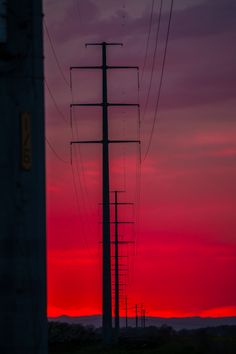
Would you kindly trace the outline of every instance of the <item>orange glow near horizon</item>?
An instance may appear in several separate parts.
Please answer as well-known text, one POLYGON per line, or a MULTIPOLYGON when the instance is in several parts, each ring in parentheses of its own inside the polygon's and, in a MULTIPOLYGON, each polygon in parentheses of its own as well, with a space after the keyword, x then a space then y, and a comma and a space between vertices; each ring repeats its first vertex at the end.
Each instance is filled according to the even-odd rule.
MULTIPOLYGON (((236 316, 236 307, 224 307, 222 308, 216 308, 203 311, 195 312, 189 312, 189 313, 177 311, 148 311, 147 315, 148 317, 171 318, 185 318, 196 317, 207 318, 234 317, 236 316)), ((49 307, 48 312, 48 318, 56 318, 60 316, 80 317, 87 316, 97 316, 102 315, 101 311, 97 310, 93 310, 90 308, 84 309, 81 311, 69 311, 63 312, 64 309, 49 307)), ((135 315, 130 311, 129 317, 134 319, 135 315)), ((121 317, 125 315, 124 310, 121 314, 121 317)))

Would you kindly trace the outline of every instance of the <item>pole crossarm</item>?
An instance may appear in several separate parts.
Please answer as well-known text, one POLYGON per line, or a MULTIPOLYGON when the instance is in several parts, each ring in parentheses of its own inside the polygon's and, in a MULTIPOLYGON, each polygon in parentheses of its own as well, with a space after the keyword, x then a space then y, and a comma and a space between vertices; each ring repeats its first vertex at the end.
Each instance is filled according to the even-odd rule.
POLYGON ((97 42, 95 43, 87 43, 86 42, 85 47, 90 46, 123 46, 123 43, 118 42, 120 43, 110 42, 111 43, 107 42, 97 42))
MULTIPOLYGON (((128 271, 129 269, 127 265, 121 267, 119 263, 119 270, 122 271, 128 271)), ((115 270, 115 266, 113 265, 111 269, 114 270, 115 270)))
POLYGON ((113 203, 113 202, 109 204, 111 205, 134 205, 134 203, 123 202, 113 203))
MULTIPOLYGON (((70 70, 77 70, 75 69, 82 70, 88 70, 92 69, 93 71, 93 69, 97 70, 101 70, 104 68, 101 66, 72 66, 71 65, 70 70)), ((139 67, 137 66, 106 66, 106 69, 112 69, 110 70, 117 69, 123 70, 130 69, 134 69, 139 70, 139 67)))
POLYGON ((140 107, 140 105, 136 103, 108 103, 108 102, 105 104, 101 103, 97 102, 99 103, 74 103, 70 104, 70 107, 74 107, 78 106, 85 107, 91 106, 94 107, 98 106, 103 107, 104 105, 108 107, 113 107, 118 106, 116 107, 125 106, 136 107, 140 107))
POLYGON ((134 224, 134 222, 128 221, 113 221, 109 223, 113 224, 134 224))
POLYGON ((73 70, 80 69, 84 70, 83 69, 87 70, 94 69, 103 69, 103 67, 101 66, 74 66, 70 67, 71 72, 73 70))
MULTIPOLYGON (((128 271, 129 270, 121 270, 123 271, 119 270, 119 278, 120 276, 124 276, 128 277, 129 276, 128 271)), ((113 274, 114 277, 115 274, 115 269, 111 269, 111 270, 113 274)))
POLYGON ((137 66, 107 66, 107 69, 122 69, 120 70, 125 69, 134 69, 139 70, 139 67, 137 66))
MULTIPOLYGON (((102 144, 103 142, 103 140, 94 140, 82 141, 84 140, 80 141, 81 140, 77 141, 71 141, 70 143, 71 145, 79 143, 77 144, 94 144, 98 143, 102 144)), ((141 143, 140 140, 109 140, 107 141, 110 145, 110 143, 136 143, 140 144, 141 143)), ((133 204, 131 203, 117 203, 120 204, 133 204)), ((111 203, 109 204, 113 204, 115 203, 111 203)))
POLYGON ((96 140, 98 141, 94 140, 96 141, 90 140, 92 141, 72 141, 71 140, 70 145, 77 144, 101 144, 104 142, 101 140, 96 140))
POLYGON ((137 306, 135 305, 130 307, 130 309, 136 309, 136 306, 138 308, 142 308, 142 304, 137 304, 137 306))
POLYGON ((136 103, 107 103, 107 106, 119 106, 117 107, 122 106, 131 106, 131 107, 133 106, 140 107, 140 105, 136 103))
MULTIPOLYGON (((134 224, 134 222, 130 221, 110 221, 106 223, 113 224, 134 224)), ((100 221, 99 224, 102 224, 100 221)))
MULTIPOLYGON (((112 241, 109 243, 114 244, 132 244, 136 242, 133 241, 121 241, 115 242, 117 241, 112 241)), ((99 240, 99 244, 102 244, 104 242, 100 241, 99 240)))
POLYGON ((101 106, 102 108, 103 104, 104 103, 74 103, 70 104, 70 107, 83 106, 81 107, 85 106, 84 107, 90 106, 94 107, 92 106, 101 106))
POLYGON ((116 193, 114 194, 119 193, 124 193, 127 191, 121 190, 111 190, 110 193, 116 193))
POLYGON ((113 244, 118 244, 116 243, 121 244, 134 244, 134 241, 119 241, 117 242, 115 241, 110 242, 113 244))
POLYGON ((141 141, 139 140, 109 140, 108 143, 136 143, 141 144, 141 141))

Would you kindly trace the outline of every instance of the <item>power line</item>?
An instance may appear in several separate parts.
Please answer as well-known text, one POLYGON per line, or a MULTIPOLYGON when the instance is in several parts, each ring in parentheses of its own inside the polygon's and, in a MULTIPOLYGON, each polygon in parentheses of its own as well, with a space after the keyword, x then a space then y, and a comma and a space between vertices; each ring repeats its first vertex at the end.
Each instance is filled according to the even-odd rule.
MULTIPOLYGON (((72 163, 70 166, 71 166, 72 177, 73 183, 73 188, 74 188, 76 204, 79 215, 81 216, 79 200, 78 192, 76 184, 75 175, 72 163)), ((87 237, 86 239, 84 226, 83 222, 81 225, 83 229, 82 232, 85 246, 90 253, 90 250, 88 246, 87 237)))
POLYGON ((141 81, 142 83, 144 71, 146 66, 147 59, 149 46, 150 40, 151 30, 152 26, 153 14, 155 0, 152 0, 151 9, 150 17, 149 20, 148 31, 146 43, 145 54, 144 61, 142 69, 141 77, 141 81))
MULTIPOLYGON (((90 196, 88 191, 88 187, 86 182, 84 165, 82 157, 82 154, 79 146, 77 146, 78 148, 78 152, 76 148, 74 152, 75 154, 75 160, 76 170, 78 177, 82 196, 84 203, 84 208, 89 217, 88 209, 91 209, 90 196), (81 176, 78 166, 78 162, 80 164, 81 176)), ((75 135, 74 132, 72 121, 72 117, 76 118, 74 115, 74 111, 72 106, 70 113, 71 115, 71 134, 73 141, 76 136, 77 140, 79 137, 77 121, 75 119, 75 135)), ((74 97, 73 93, 72 78, 70 74, 70 89, 72 102, 74 105, 74 97)), ((94 230, 92 230, 93 226, 91 229, 91 224, 89 222, 89 226, 94 234, 94 230)))
POLYGON ((166 40, 165 45, 164 53, 163 57, 161 73, 159 85, 158 90, 157 99, 155 107, 154 119, 153 122, 149 139, 145 155, 142 162, 144 162, 149 152, 153 137, 154 130, 157 119, 157 115, 160 101, 162 85, 163 83, 164 74, 167 51, 169 39, 171 22, 173 10, 173 4, 174 0, 171 0, 171 4, 169 16, 167 32, 166 40))
POLYGON ((52 51, 53 54, 58 68, 64 81, 69 88, 70 86, 70 85, 64 74, 62 67, 58 58, 57 54, 55 50, 55 47, 52 40, 49 30, 45 21, 44 19, 44 24, 45 32, 48 38, 52 51))
MULTIPOLYGON (((89 196, 88 189, 85 176, 83 160, 79 146, 78 147, 78 152, 76 148, 74 151, 75 158, 73 160, 72 157, 72 149, 71 152, 71 163, 73 182, 76 195, 77 193, 76 199, 77 205, 79 210, 79 205, 78 190, 76 185, 76 181, 75 174, 73 167, 73 164, 75 164, 75 169, 78 177, 79 187, 83 209, 87 215, 87 219, 89 219, 89 213, 88 209, 90 208, 91 210, 91 205, 89 202, 89 196), (78 163, 80 164, 81 174, 79 168, 78 163), (79 163, 78 161, 79 158, 79 163)), ((95 233, 95 227, 90 225, 92 224, 86 222, 83 219, 83 232, 85 235, 85 225, 86 225, 89 232, 91 234, 95 233)), ((73 140, 77 137, 78 138, 79 137, 78 130, 77 122, 75 120, 75 135, 74 132, 73 125, 72 123, 71 125, 71 136, 73 140)), ((72 102, 74 105, 74 101, 73 88, 72 84, 71 69, 70 71, 70 93, 72 102)), ((72 122, 72 118, 74 113, 74 110, 70 108, 72 110, 70 111, 71 117, 71 124, 72 122)), ((85 238, 85 242, 87 245, 87 238, 85 238)))
MULTIPOLYGON (((51 143, 49 141, 47 137, 45 137, 45 141, 46 141, 49 147, 54 154, 57 158, 57 159, 66 164, 70 164, 71 169, 72 173, 72 177, 73 183, 74 192, 76 203, 77 208, 80 215, 81 215, 80 210, 79 204, 79 200, 78 193, 76 185, 75 176, 74 172, 73 167, 70 163, 62 158, 53 147, 51 143)), ((83 233, 84 242, 85 246, 89 251, 90 252, 88 245, 87 239, 85 235, 84 225, 83 224, 83 228, 82 235, 83 233)))
POLYGON ((53 94, 45 77, 44 79, 45 85, 52 100, 56 109, 60 116, 67 125, 68 122, 65 116, 62 111, 61 111, 53 94))
MULTIPOLYGON (((61 65, 54 46, 53 41, 46 23, 44 19, 44 24, 45 32, 48 38, 50 46, 51 46, 52 52, 58 68, 64 81, 68 87, 69 87, 71 96, 73 101, 72 93, 69 81, 67 80, 65 76, 61 65)), ((45 78, 45 85, 54 104, 57 111, 63 120, 64 122, 68 123, 67 119, 63 113, 60 109, 54 96, 45 78)), ((79 199, 78 194, 73 167, 70 163, 70 167, 71 166, 73 185, 75 194, 76 204, 78 210, 80 213, 79 203, 79 199)), ((62 158, 60 156, 53 147, 48 140, 47 138, 46 140, 48 145, 56 157, 61 161, 65 163, 69 164, 69 162, 66 161, 62 158)), ((85 237, 85 232, 83 232, 84 236, 85 247, 86 246, 89 250, 87 240, 85 237)), ((83 190, 82 185, 80 180, 80 184, 81 190, 83 190)))
POLYGON ((75 7, 78 17, 79 21, 81 21, 81 15, 79 6, 79 2, 80 1, 76 0, 74 2, 75 7))
POLYGON ((149 83, 148 90, 145 102, 143 117, 143 119, 145 118, 149 101, 152 84, 154 71, 155 67, 157 50, 159 37, 160 28, 162 11, 163 4, 163 0, 161 0, 160 3, 158 19, 156 35, 155 40, 155 46, 153 54, 152 61, 151 74, 149 83))
POLYGON ((69 161, 67 161, 60 156, 49 141, 47 137, 45 137, 45 140, 48 146, 57 158, 58 159, 62 162, 66 164, 69 164, 69 161))
MULTIPOLYGON (((70 163, 62 158, 61 157, 56 151, 53 147, 49 141, 47 137, 45 137, 45 139, 49 147, 54 154, 58 159, 64 163, 69 164, 70 164, 72 173, 73 186, 75 195, 76 204, 79 214, 80 214, 79 200, 78 193, 76 185, 74 172, 73 167, 70 163)), ((89 249, 86 237, 85 236, 85 232, 82 232, 84 236, 84 240, 85 246, 89 251, 89 249)))

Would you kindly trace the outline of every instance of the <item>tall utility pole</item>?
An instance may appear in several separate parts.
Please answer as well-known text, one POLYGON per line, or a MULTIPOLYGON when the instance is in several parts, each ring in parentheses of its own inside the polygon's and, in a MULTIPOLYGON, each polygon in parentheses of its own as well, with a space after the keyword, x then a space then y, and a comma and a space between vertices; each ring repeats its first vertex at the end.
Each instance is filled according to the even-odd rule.
POLYGON ((81 66, 71 67, 70 70, 81 69, 87 70, 94 69, 102 70, 102 96, 103 98, 102 103, 92 103, 88 104, 82 103, 75 103, 71 104, 71 108, 75 106, 97 106, 102 108, 102 141, 71 141, 71 145, 79 143, 90 143, 94 144, 98 143, 102 144, 102 167, 103 179, 102 183, 103 207, 103 287, 102 285, 103 293, 103 318, 102 322, 104 343, 109 345, 112 341, 112 297, 111 274, 111 256, 110 229, 110 201, 109 192, 110 188, 109 177, 109 144, 114 143, 140 143, 140 140, 109 140, 109 131, 108 108, 116 106, 134 106, 139 107, 139 104, 108 103, 107 98, 107 70, 116 69, 138 69, 138 67, 122 66, 108 66, 106 54, 107 50, 107 46, 121 46, 121 43, 109 43, 104 42, 100 43, 89 43, 85 46, 101 46, 102 50, 102 66, 81 66))
POLYGON ((125 191, 116 191, 118 190, 114 191, 114 203, 110 204, 114 204, 115 210, 115 238, 114 242, 115 250, 115 323, 116 337, 120 336, 119 335, 120 325, 120 311, 119 307, 120 299, 120 291, 119 260, 119 245, 122 244, 128 244, 132 242, 130 241, 121 241, 119 240, 119 236, 118 225, 121 224, 133 224, 133 222, 127 221, 120 221, 118 217, 118 206, 121 205, 133 205, 133 203, 122 202, 118 202, 118 193, 122 193, 125 191))
POLYGON ((0 189, 0 324, 0 354, 47 354, 46 285, 46 259, 45 194, 45 155, 44 106, 43 67, 42 0, 0 0, 0 115, 1 119, 0 138, 0 174, 1 178, 0 189))

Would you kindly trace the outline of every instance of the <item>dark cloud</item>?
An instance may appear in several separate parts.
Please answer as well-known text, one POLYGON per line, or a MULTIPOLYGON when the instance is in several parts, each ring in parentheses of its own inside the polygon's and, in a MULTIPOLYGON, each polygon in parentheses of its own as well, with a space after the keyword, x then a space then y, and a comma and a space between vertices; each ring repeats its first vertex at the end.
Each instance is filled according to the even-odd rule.
MULTIPOLYGON (((182 9, 175 8, 173 14, 165 77, 161 102, 161 109, 178 108, 232 99, 235 95, 236 77, 235 63, 234 59, 236 54, 235 44, 236 23, 235 19, 236 11, 236 2, 232 0, 207 0, 193 6, 182 9)), ((124 51, 123 58, 119 58, 119 62, 138 64, 142 64, 144 52, 149 13, 146 8, 142 17, 134 18, 124 10, 115 9, 112 15, 108 18, 101 20, 101 12, 95 2, 89 1, 81 1, 78 11, 71 7, 63 15, 63 26, 59 27, 57 23, 56 41, 61 44, 76 38, 80 41, 95 40, 102 40, 123 41, 127 44, 124 51), (122 16, 125 16, 124 26, 122 26, 122 16)), ((162 28, 158 50, 158 59, 160 64, 163 51, 162 47, 165 37, 168 18, 168 11, 162 15, 162 28)), ((152 52, 154 45, 154 35, 155 27, 153 27, 149 65, 146 71, 147 82, 149 76, 152 52)), ((156 74, 151 100, 154 103, 158 84, 158 74, 156 74)))
MULTIPOLYGON (((174 12, 172 26, 172 33, 171 37, 174 39, 190 37, 198 37, 205 36, 214 35, 218 33, 230 32, 234 32, 236 29, 236 23, 235 19, 236 13, 236 2, 233 0, 208 0, 193 7, 182 10, 178 10, 174 12)), ((164 22, 167 22, 168 13, 164 17, 164 22)))
MULTIPOLYGON (((198 43, 196 44, 199 48, 199 56, 201 56, 201 65, 199 65, 199 59, 196 55, 195 59, 191 56, 190 58, 186 57, 177 50, 172 52, 176 59, 176 63, 172 67, 173 70, 169 73, 167 64, 165 82, 163 86, 163 92, 161 100, 161 108, 165 109, 169 109, 185 107, 219 102, 234 99, 236 86, 236 73, 233 52, 227 56, 221 55, 220 50, 221 43, 220 40, 216 49, 211 52, 198 43), (205 64, 202 63, 205 57, 205 64), (172 78, 171 73, 172 73, 175 78, 172 78)), ((155 96, 155 89, 153 92, 153 96, 155 96)), ((207 41, 204 45, 207 46, 207 41)))
MULTIPOLYGON (((126 10, 114 9, 113 15, 109 18, 101 19, 101 13, 95 2, 89 1, 82 1, 76 12, 73 6, 62 16, 63 20, 63 29, 57 33, 60 40, 70 40, 75 37, 82 35, 97 37, 110 36, 115 37, 120 36, 122 31, 121 27, 122 17, 125 17, 125 24, 126 36, 135 36, 144 34, 147 30, 147 26, 149 19, 149 13, 146 8, 142 16, 138 18, 133 18, 126 10), (78 34, 78 28, 80 29, 78 34)), ((172 31, 171 38, 176 39, 190 37, 198 37, 212 35, 225 32, 231 32, 236 30, 236 23, 235 19, 236 11, 236 2, 233 0, 206 0, 206 1, 184 9, 174 9, 172 25, 172 31)), ((169 14, 167 10, 162 17, 162 27, 165 28, 168 20, 169 14)), ((161 38, 165 38, 164 31, 161 38)))

